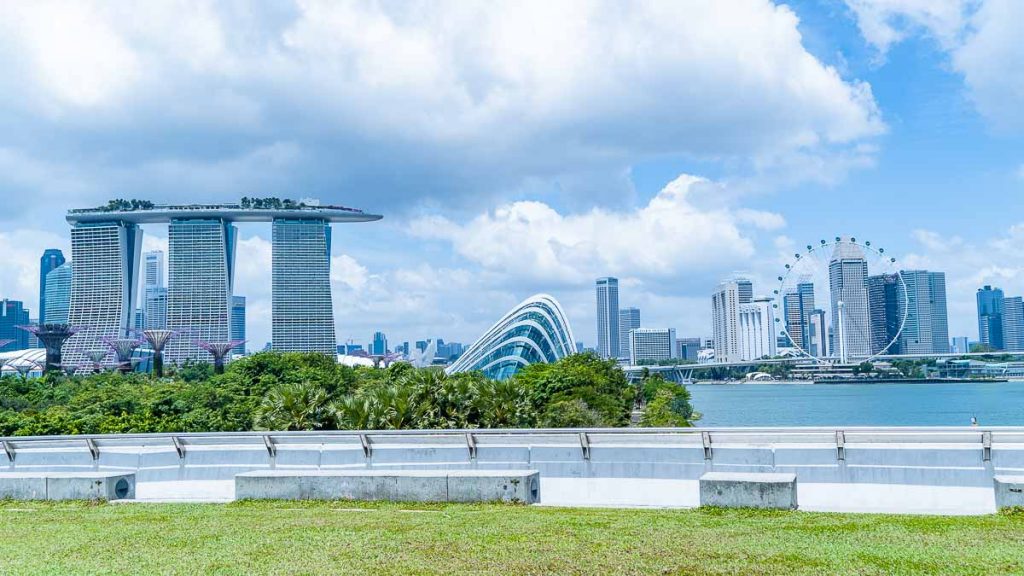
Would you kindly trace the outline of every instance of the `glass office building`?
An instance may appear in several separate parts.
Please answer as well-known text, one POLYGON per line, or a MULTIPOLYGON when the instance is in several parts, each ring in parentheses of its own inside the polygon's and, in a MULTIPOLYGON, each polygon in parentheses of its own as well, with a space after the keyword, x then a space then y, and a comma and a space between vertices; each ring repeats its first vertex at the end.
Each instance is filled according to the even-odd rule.
POLYGON ((69 318, 73 275, 72 263, 66 263, 47 274, 44 289, 45 306, 47 311, 44 322, 54 324, 67 323, 69 318))

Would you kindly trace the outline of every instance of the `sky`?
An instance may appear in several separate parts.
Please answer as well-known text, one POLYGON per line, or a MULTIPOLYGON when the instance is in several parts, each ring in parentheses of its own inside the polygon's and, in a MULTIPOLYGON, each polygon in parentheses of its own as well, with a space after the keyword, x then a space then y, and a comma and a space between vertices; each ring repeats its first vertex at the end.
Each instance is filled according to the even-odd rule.
MULTIPOLYGON (((334 226, 332 281, 338 341, 364 344, 380 329, 394 342, 433 338, 470 343, 514 304, 539 291, 555 296, 566 310, 577 339, 592 347, 596 340, 594 278, 620 277, 620 304, 640 307, 643 326, 676 328, 678 336, 710 336, 710 294, 721 278, 740 272, 755 280, 755 292, 769 294, 796 249, 825 237, 854 236, 885 247, 901 267, 946 272, 951 336, 977 337, 974 291, 987 283, 1012 296, 1024 289, 1024 43, 1024 2, 1013 0, 762 0, 614 1, 318 1, 261 3, 155 0, 139 3, 34 1, 0 3, 0 296, 37 304, 39 258, 46 247, 71 251, 65 211, 131 197, 160 203, 236 201, 243 196, 313 198, 385 215, 381 222, 334 226)), ((250 348, 270 340, 270 225, 241 225, 235 293, 247 296, 250 348)), ((166 249, 166 226, 145 226, 144 249, 166 249)))

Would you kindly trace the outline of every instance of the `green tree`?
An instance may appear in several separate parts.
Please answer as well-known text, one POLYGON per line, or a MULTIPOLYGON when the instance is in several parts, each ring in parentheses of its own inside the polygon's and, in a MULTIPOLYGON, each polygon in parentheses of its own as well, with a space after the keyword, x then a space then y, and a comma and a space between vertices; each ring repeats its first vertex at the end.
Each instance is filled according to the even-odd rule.
POLYGON ((255 425, 257 429, 272 430, 316 430, 326 428, 333 420, 332 411, 326 390, 314 383, 305 382, 297 384, 284 384, 269 391, 256 412, 255 425))

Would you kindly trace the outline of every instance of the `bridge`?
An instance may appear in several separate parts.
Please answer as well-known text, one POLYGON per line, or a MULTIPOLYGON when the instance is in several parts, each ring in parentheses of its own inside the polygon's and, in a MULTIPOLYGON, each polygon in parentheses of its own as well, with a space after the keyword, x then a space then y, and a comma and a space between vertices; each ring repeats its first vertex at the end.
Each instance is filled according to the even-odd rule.
MULTIPOLYGON (((811 367, 839 366, 837 358, 813 359, 803 355, 790 357, 728 362, 691 363, 667 365, 628 365, 621 367, 630 381, 638 381, 645 372, 652 374, 657 373, 674 382, 685 383, 692 381, 695 372, 742 367, 756 368, 760 366, 770 365, 789 364, 811 367)), ((947 360, 979 358, 1012 357, 1024 360, 1024 352, 975 352, 969 353, 892 354, 859 358, 851 357, 845 366, 855 366, 865 361, 925 360, 929 359, 947 360)))

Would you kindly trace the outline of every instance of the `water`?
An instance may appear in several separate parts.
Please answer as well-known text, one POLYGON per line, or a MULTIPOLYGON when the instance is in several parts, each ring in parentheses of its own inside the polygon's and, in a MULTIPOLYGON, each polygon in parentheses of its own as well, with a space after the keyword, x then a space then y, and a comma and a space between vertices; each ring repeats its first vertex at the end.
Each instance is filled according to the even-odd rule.
POLYGON ((761 426, 968 426, 975 415, 980 425, 1024 425, 1024 381, 999 383, 887 384, 818 384, 792 383, 758 384, 702 384, 689 386, 694 408, 704 416, 696 425, 704 427, 761 426))

